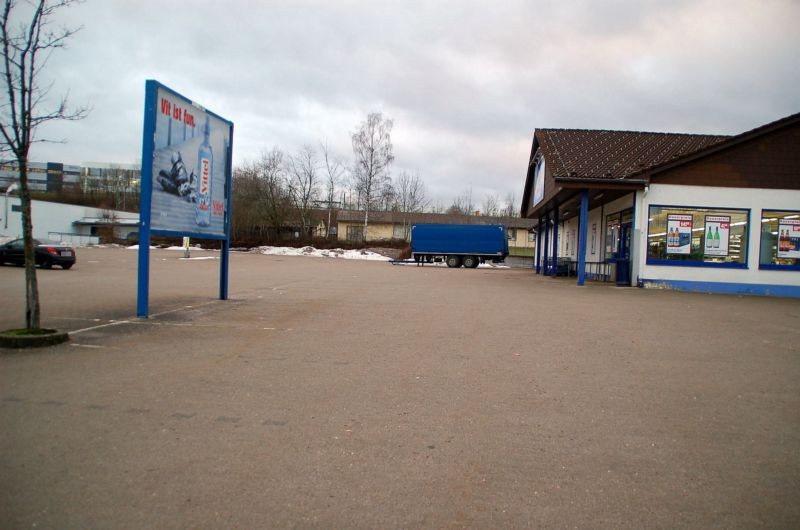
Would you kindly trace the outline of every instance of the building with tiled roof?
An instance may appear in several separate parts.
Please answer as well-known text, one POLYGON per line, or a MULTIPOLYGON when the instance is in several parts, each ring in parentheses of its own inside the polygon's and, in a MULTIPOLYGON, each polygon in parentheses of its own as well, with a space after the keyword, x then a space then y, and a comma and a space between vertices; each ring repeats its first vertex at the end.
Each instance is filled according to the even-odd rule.
POLYGON ((538 233, 536 267, 539 274, 576 274, 581 286, 587 278, 615 281, 620 285, 641 285, 730 292, 754 292, 800 296, 800 113, 735 136, 571 129, 537 129, 534 134, 521 207, 523 217, 536 220, 538 233))

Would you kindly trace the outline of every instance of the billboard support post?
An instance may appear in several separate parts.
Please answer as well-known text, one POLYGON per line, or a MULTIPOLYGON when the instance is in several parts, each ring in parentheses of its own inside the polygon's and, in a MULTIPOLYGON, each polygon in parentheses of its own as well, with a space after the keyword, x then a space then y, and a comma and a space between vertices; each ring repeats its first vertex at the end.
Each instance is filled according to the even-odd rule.
POLYGON ((138 268, 137 317, 147 318, 149 311, 149 263, 151 235, 159 235, 177 237, 221 240, 219 298, 227 300, 229 263, 233 123, 209 111, 202 106, 154 80, 146 80, 142 154, 138 268))

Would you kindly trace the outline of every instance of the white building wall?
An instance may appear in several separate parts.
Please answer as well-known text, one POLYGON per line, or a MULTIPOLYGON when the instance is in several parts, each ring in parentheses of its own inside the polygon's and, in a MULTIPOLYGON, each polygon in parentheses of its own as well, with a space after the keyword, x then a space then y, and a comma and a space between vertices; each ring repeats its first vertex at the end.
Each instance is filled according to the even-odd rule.
POLYGON ((654 184, 650 186, 647 192, 639 192, 641 206, 637 205, 636 214, 636 227, 641 230, 636 234, 635 259, 633 282, 638 278, 648 280, 713 282, 796 286, 800 285, 800 273, 795 271, 759 270, 760 228, 762 210, 797 210, 800 206, 800 190, 747 189, 654 184), (648 215, 650 205, 661 206, 712 208, 741 208, 750 210, 750 225, 748 231, 748 269, 736 269, 647 265, 646 259, 648 215))
MULTIPOLYGON (((101 218, 112 214, 117 219, 139 219, 138 214, 97 208, 34 200, 31 205, 32 211, 33 237, 41 239, 60 239, 51 234, 71 234, 89 236, 91 227, 73 225, 73 222, 85 218, 101 218)), ((7 237, 16 238, 22 236, 22 228, 21 211, 13 211, 15 204, 18 209, 21 203, 18 197, 8 197, 8 219, 5 218, 6 207, 6 196, 1 196, 0 201, 0 235, 7 237)), ((118 227, 117 237, 124 238, 130 231, 138 231, 137 227, 118 227)), ((77 239, 64 236, 65 240, 77 239)))

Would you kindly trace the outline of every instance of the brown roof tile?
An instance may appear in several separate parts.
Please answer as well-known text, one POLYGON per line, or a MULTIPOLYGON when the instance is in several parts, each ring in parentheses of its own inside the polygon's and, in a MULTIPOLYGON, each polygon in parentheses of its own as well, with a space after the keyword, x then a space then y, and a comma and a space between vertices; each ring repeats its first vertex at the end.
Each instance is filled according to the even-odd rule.
POLYGON ((640 171, 698 151, 725 140, 729 136, 622 131, 563 129, 537 129, 535 134, 553 177, 612 179, 624 178, 640 171))

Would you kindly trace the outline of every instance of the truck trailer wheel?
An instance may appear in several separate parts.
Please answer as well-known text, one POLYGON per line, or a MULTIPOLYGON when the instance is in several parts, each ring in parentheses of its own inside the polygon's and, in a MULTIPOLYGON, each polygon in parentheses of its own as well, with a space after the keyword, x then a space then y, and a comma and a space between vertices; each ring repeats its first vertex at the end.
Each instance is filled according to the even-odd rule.
POLYGON ((479 264, 479 258, 476 256, 465 256, 463 259, 463 266, 466 268, 477 268, 479 264))
POLYGON ((448 255, 446 261, 447 266, 450 268, 457 268, 461 266, 462 264, 462 260, 461 256, 455 255, 448 255))

